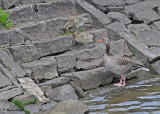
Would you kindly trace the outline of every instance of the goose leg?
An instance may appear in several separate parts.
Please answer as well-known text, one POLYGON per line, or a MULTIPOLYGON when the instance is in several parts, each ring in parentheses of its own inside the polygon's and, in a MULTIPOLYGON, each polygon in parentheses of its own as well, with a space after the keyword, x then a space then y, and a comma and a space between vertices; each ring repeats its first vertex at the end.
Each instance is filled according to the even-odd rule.
POLYGON ((125 77, 123 76, 121 76, 120 82, 113 85, 118 86, 125 86, 126 85, 125 81, 125 77))

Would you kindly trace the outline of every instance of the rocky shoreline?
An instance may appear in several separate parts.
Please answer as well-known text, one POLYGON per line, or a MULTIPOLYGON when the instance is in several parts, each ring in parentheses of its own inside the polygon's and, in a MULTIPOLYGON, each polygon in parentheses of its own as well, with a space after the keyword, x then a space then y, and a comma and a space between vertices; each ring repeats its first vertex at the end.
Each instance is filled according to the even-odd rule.
MULTIPOLYGON (((108 71, 103 65, 103 55, 105 51, 105 46, 95 41, 102 37, 108 37, 111 41, 111 54, 116 55, 125 56, 142 61, 150 70, 150 73, 160 74, 160 37, 160 0, 80 0, 21 0, 0 0, 0 6, 7 10, 8 12, 12 12, 10 18, 16 25, 8 31, 3 28, 0 28, 0 104, 0 113, 9 114, 26 114, 17 107, 10 101, 18 99, 23 102, 34 99, 33 94, 26 93, 24 88, 18 79, 22 79, 29 78, 35 84, 40 88, 49 102, 45 103, 40 101, 36 104, 27 105, 26 108, 33 113, 66 114, 80 114, 89 112, 89 110, 85 104, 77 100, 86 97, 85 93, 89 90, 96 89, 102 86, 111 84, 119 78, 114 74, 108 71), (65 36, 60 35, 63 33, 62 28, 69 19, 76 15, 80 15, 86 17, 88 20, 80 30, 93 35, 95 42, 87 45, 77 45, 72 35, 65 36), (74 107, 75 110, 70 110, 74 107), (47 110, 49 112, 43 112, 47 110)), ((149 73, 140 71, 126 77, 130 79, 136 77, 141 78, 149 73)), ((34 88, 31 83, 31 88, 34 88)))

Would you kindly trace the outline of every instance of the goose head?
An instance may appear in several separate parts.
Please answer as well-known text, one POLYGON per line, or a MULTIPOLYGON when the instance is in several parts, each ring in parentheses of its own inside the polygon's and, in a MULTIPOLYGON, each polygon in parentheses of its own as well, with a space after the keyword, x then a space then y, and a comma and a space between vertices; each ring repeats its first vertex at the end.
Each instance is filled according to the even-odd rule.
POLYGON ((102 38, 97 41, 103 43, 104 43, 106 47, 106 52, 109 56, 110 44, 109 39, 107 38, 102 38))

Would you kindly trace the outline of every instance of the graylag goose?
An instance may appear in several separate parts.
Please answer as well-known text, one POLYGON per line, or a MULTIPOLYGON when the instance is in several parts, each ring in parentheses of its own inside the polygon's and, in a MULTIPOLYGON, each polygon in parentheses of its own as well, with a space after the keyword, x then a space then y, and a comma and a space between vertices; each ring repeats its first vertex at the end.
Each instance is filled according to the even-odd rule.
POLYGON ((93 42, 93 35, 88 33, 82 33, 78 34, 75 32, 73 32, 73 37, 77 40, 75 41, 81 44, 87 44, 93 42))
POLYGON ((116 56, 111 56, 109 53, 110 47, 110 43, 108 38, 103 38, 97 41, 102 42, 105 44, 106 48, 106 53, 104 55, 104 61, 105 65, 108 69, 110 71, 121 76, 120 82, 113 85, 120 86, 125 86, 126 84, 125 80, 126 80, 125 76, 128 74, 133 72, 136 71, 140 70, 140 69, 149 71, 149 69, 145 68, 143 64, 141 62, 137 61, 127 58, 116 56))
POLYGON ((69 19, 69 21, 63 26, 62 31, 63 29, 65 33, 66 31, 67 30, 72 27, 76 27, 76 32, 77 32, 79 27, 83 26, 84 24, 88 19, 80 15, 81 16, 77 15, 79 16, 75 16, 69 19))

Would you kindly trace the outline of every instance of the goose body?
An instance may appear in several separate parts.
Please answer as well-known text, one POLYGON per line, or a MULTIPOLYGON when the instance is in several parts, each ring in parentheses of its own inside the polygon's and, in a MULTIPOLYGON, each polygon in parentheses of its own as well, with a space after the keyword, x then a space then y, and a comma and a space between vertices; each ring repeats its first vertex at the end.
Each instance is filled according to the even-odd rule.
POLYGON ((75 16, 71 18, 70 18, 66 24, 64 25, 62 29, 63 29, 65 33, 66 31, 67 30, 72 27, 76 27, 78 31, 78 28, 84 25, 85 21, 89 20, 88 19, 82 16, 75 16))
POLYGON ((77 34, 75 31, 73 34, 74 38, 75 36, 76 42, 83 44, 85 44, 93 42, 93 35, 88 33, 83 33, 77 34))
POLYGON ((105 42, 104 43, 106 46, 106 53, 104 55, 104 61, 105 65, 109 71, 110 70, 112 72, 121 76, 120 82, 116 84, 113 85, 120 86, 124 86, 126 85, 125 80, 125 76, 130 73, 135 71, 140 70, 140 69, 149 71, 148 69, 144 67, 144 66, 141 62, 127 58, 116 56, 111 56, 109 53, 110 48, 110 44, 108 39, 102 39, 97 41, 101 42, 105 42))

